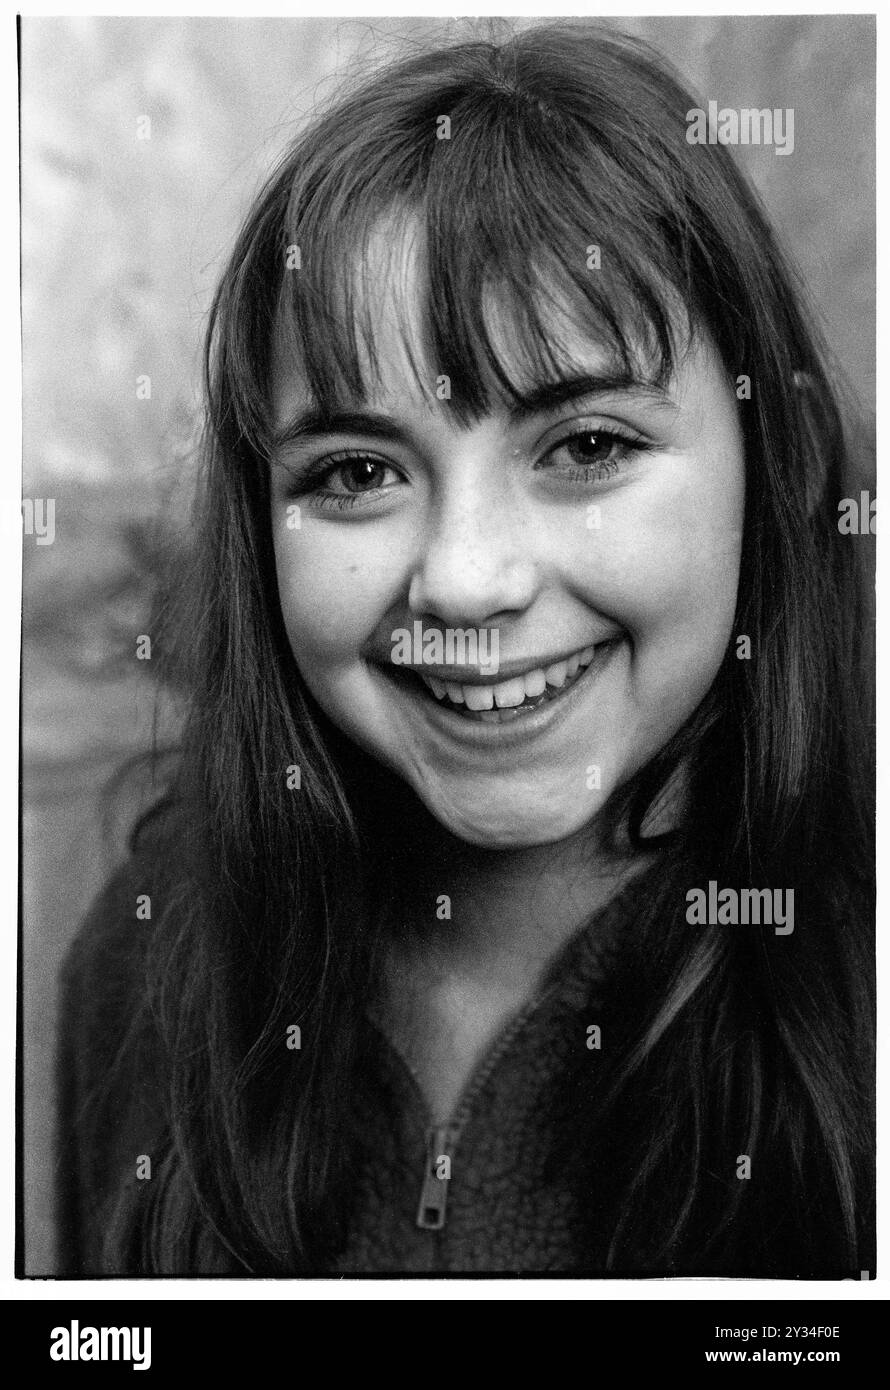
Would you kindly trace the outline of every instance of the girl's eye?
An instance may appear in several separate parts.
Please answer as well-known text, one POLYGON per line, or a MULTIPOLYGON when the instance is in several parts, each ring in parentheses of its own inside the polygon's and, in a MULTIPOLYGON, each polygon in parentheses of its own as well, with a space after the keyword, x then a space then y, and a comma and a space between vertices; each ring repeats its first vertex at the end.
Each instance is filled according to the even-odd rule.
POLYGON ((399 474, 391 465, 369 454, 357 452, 327 460, 308 482, 307 490, 311 492, 316 505, 322 507, 328 506, 340 509, 354 505, 364 496, 375 494, 399 481, 399 474))
POLYGON ((327 476, 326 482, 330 491, 338 491, 342 489, 330 486, 332 482, 341 482, 343 492, 358 493, 369 490, 373 490, 383 485, 389 470, 387 465, 370 456, 359 456, 338 463, 327 476))
POLYGON ((553 447, 539 466, 549 471, 555 471, 572 481, 595 482, 615 475, 628 455, 647 447, 644 440, 632 435, 621 433, 614 429, 593 427, 576 431, 553 447))

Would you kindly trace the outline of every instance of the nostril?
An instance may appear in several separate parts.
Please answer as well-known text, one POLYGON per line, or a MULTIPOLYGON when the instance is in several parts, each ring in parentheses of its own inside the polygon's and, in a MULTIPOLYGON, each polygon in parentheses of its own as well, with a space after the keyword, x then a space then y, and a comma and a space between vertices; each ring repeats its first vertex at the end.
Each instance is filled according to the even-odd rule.
POLYGON ((441 622, 448 626, 491 626, 529 608, 534 599, 538 584, 536 566, 525 557, 516 556, 500 558, 496 555, 498 539, 492 538, 483 545, 481 554, 470 556, 465 550, 447 549, 440 541, 427 550, 410 579, 408 591, 408 604, 412 614, 441 622))

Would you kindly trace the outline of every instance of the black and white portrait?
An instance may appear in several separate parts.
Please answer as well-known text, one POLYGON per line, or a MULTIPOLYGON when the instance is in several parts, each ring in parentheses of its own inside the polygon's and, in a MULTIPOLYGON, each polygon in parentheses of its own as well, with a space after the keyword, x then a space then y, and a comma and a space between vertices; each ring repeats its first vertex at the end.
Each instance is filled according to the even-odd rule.
POLYGON ((24 18, 21 29, 24 426, 20 1205, 24 1275, 108 1279, 172 1276, 867 1278, 875 1268, 873 663, 874 431, 874 18, 867 16, 541 18, 24 18))

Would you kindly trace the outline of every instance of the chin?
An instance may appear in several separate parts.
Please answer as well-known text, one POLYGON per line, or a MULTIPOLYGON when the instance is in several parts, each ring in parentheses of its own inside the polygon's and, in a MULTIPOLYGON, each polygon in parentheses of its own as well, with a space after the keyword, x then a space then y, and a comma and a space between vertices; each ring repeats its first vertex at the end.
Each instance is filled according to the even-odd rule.
POLYGON ((543 805, 539 799, 527 807, 513 803, 498 805, 496 799, 471 807, 445 806, 421 792, 420 796, 432 816, 454 837, 477 849, 500 850, 520 850, 564 841, 580 831, 591 822, 605 803, 605 794, 599 792, 582 806, 575 805, 562 808, 543 805))

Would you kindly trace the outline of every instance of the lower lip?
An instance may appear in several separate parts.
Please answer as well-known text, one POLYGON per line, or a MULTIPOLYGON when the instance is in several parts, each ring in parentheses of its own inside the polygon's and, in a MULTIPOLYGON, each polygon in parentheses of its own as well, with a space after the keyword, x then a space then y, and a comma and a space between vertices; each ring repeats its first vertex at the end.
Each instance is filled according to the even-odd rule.
POLYGON ((514 719, 500 723, 472 720, 455 713, 420 688, 418 677, 393 677, 386 674, 385 679, 396 683, 413 706, 422 710, 427 720, 435 729, 448 735, 452 741, 459 742, 477 749, 507 749, 523 744, 551 730, 569 716, 573 708, 584 699, 589 688, 611 662, 622 642, 616 640, 597 645, 592 660, 581 675, 562 693, 514 719), (408 682, 418 680, 418 687, 415 694, 408 682))

